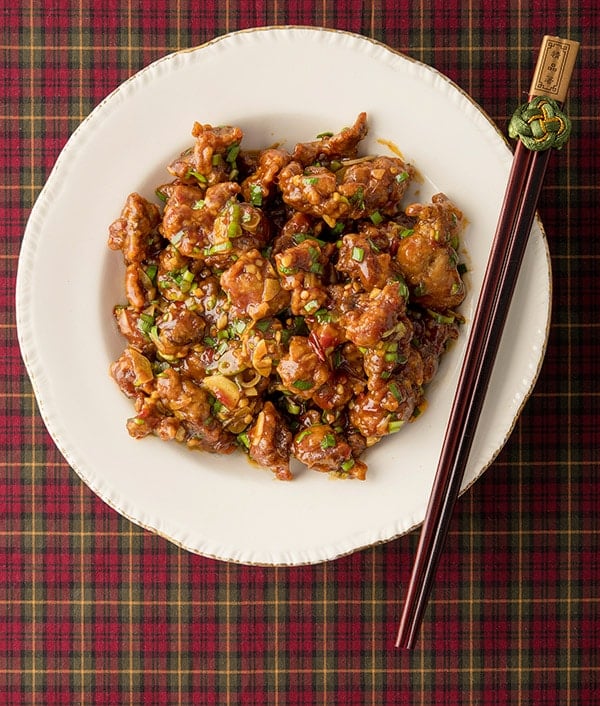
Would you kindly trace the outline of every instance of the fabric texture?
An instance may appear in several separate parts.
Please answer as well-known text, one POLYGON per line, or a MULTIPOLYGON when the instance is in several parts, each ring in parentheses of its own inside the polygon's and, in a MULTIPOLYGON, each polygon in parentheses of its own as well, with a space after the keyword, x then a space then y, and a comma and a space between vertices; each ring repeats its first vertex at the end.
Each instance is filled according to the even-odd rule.
POLYGON ((345 706, 475 704, 483 706, 600 704, 599 431, 600 356, 597 279, 600 250, 593 233, 599 212, 598 179, 600 98, 599 11, 593 0, 514 2, 393 2, 389 0, 298 0, 148 1, 27 0, 2 3, 0 182, 0 703, 12 706, 203 705, 345 706), (408 654, 392 647, 419 532, 323 564, 296 568, 261 568, 228 564, 193 555, 130 523, 104 504, 69 467, 45 430, 18 348, 14 302, 15 279, 22 236, 30 210, 70 133, 108 93, 145 65, 166 54, 244 27, 289 24, 322 26, 359 32, 436 67, 469 93, 505 133, 510 116, 526 94, 541 36, 550 33, 582 42, 566 110, 574 126, 569 143, 552 157, 538 208, 551 246, 553 315, 545 361, 536 386, 502 452, 490 468, 459 500, 416 650, 408 654))

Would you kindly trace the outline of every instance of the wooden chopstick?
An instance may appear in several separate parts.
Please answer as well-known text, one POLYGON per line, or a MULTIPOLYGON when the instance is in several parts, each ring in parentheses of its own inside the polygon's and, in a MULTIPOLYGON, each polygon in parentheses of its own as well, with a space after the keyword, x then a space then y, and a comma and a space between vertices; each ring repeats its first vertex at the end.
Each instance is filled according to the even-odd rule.
MULTIPOLYGON (((492 371, 528 239, 535 217, 536 208, 551 150, 533 151, 520 140, 516 146, 507 186, 489 258, 470 333, 453 404, 411 574, 395 646, 412 650, 416 641, 461 485, 492 371)), ((537 96, 552 98, 557 108, 564 101, 579 45, 574 41, 546 36, 543 40, 529 96, 531 102, 537 96)))

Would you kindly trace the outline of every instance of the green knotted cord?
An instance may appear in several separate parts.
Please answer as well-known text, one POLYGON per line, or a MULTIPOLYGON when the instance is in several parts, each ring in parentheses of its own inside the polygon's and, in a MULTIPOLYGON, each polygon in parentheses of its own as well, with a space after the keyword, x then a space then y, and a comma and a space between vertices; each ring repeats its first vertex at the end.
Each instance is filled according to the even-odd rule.
POLYGON ((511 138, 519 138, 528 149, 535 151, 545 150, 551 148, 561 149, 567 141, 571 132, 571 122, 553 99, 543 96, 537 96, 530 101, 520 106, 513 115, 509 124, 508 133, 511 138))

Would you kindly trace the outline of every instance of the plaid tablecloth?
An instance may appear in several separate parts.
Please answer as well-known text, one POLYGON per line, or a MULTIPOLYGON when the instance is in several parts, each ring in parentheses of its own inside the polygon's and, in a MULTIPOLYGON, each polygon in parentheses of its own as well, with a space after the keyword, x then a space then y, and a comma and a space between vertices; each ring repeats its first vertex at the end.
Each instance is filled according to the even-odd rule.
POLYGON ((600 703, 599 430, 600 356, 597 281, 600 253, 597 238, 598 208, 600 16, 593 0, 394 2, 390 0, 300 0, 286 3, 275 0, 145 0, 139 3, 97 0, 2 2, 0 183, 0 703, 12 705, 181 705, 236 704, 319 705, 464 704, 591 705, 600 703), (546 358, 537 386, 498 460, 459 502, 417 648, 411 653, 394 650, 393 643, 418 533, 320 565, 295 568, 261 568, 227 564, 188 553, 125 520, 96 497, 66 464, 45 430, 18 349, 14 305, 15 276, 23 231, 32 206, 68 136, 95 105, 119 83, 156 58, 236 29, 275 24, 300 24, 341 28, 375 38, 444 72, 475 98, 504 132, 508 118, 527 89, 542 34, 555 34, 579 40, 582 46, 567 106, 575 129, 570 143, 552 158, 539 206, 553 257, 553 316, 546 358))

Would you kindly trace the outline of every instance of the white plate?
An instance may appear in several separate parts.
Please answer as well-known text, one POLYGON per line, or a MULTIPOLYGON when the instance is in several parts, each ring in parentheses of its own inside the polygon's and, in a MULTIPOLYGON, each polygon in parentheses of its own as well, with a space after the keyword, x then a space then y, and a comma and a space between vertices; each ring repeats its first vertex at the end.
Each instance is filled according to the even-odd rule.
MULTIPOLYGON (((70 137, 35 205, 23 241, 17 281, 18 330, 22 352, 45 423, 67 461, 96 493, 124 516, 193 552, 235 562, 284 565, 320 562, 400 535, 422 522, 470 325, 446 357, 428 393, 429 408, 419 420, 367 452, 368 481, 333 481, 323 474, 305 471, 290 483, 274 481, 271 473, 252 467, 241 454, 224 457, 198 453, 151 438, 136 442, 128 436, 124 423, 133 410, 108 375, 109 364, 124 348, 110 315, 113 305, 124 300, 120 256, 107 248, 107 227, 119 214, 127 194, 135 190, 152 199, 155 185, 168 180, 164 166, 191 142, 192 122, 241 125, 247 148, 280 142, 290 145, 353 122, 360 110, 368 111, 370 131, 363 149, 387 153, 379 139, 392 141, 427 179, 419 186, 421 199, 442 190, 460 206, 469 222, 464 238, 471 265, 468 296, 461 310, 471 320, 511 163, 511 151, 491 121, 469 97, 439 72, 368 39, 339 31, 281 27, 246 31, 224 36, 196 49, 168 55, 133 76, 102 102, 70 137)), ((539 222, 534 226, 464 482, 466 488, 484 471, 504 444, 535 381, 545 349, 550 315, 550 267, 546 240, 539 222)))

